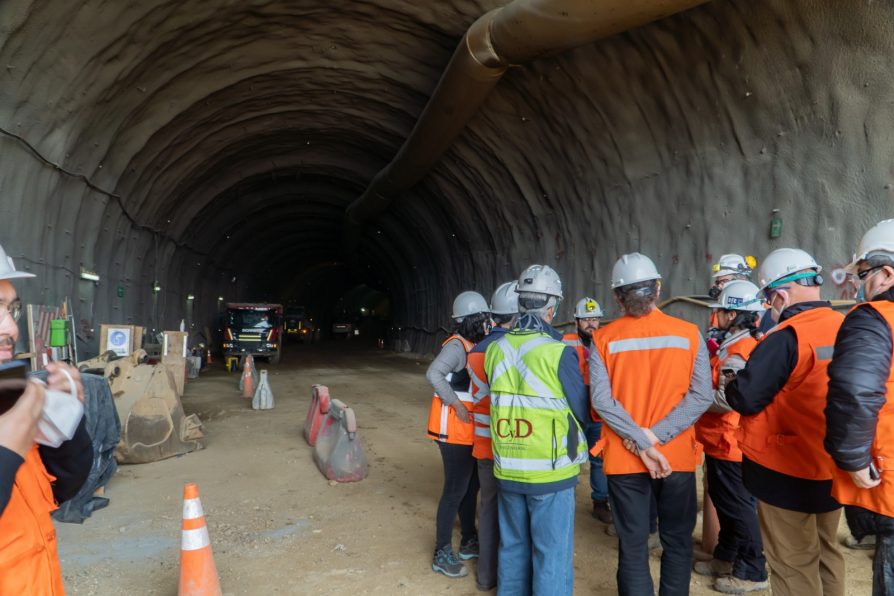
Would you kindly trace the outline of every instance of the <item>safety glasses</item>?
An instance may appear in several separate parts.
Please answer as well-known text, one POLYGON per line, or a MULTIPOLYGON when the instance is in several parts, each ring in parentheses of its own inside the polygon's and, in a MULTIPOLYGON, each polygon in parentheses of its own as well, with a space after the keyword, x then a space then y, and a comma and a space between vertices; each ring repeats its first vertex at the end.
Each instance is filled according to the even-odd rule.
POLYGON ((874 272, 883 268, 888 265, 878 265, 856 273, 857 278, 861 281, 865 280, 874 272))
POLYGON ((8 315, 14 322, 18 322, 21 316, 22 310, 22 305, 20 299, 16 299, 8 304, 0 304, 0 322, 4 321, 8 315))

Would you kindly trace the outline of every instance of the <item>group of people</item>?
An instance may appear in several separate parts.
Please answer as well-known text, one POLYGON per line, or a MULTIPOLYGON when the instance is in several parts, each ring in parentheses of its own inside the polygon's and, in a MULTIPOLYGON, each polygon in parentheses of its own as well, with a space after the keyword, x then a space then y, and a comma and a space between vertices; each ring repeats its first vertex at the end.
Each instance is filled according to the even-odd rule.
POLYGON ((611 525, 619 540, 616 584, 620 594, 636 596, 655 593, 649 566, 650 537, 656 530, 662 547, 659 594, 688 594, 692 571, 711 577, 715 591, 738 594, 771 588, 775 596, 845 595, 845 563, 836 537, 843 505, 854 537, 875 536, 873 594, 894 594, 894 455, 894 404, 887 397, 894 394, 894 220, 884 220, 866 232, 848 269, 859 285, 857 304, 844 316, 821 298, 822 268, 805 250, 777 249, 763 259, 752 282, 756 262, 737 255, 723 255, 713 269, 711 325, 704 336, 696 325, 665 314, 658 307, 662 277, 649 257, 636 253, 624 255, 613 266, 610 286, 621 316, 602 326, 603 309, 591 297, 580 300, 575 307, 576 331, 564 336, 551 325, 564 295, 560 278, 549 266, 531 265, 514 281, 500 285, 489 304, 479 293, 463 292, 453 304, 456 328, 427 372, 435 390, 427 430, 442 452, 445 484, 438 508, 433 570, 454 578, 469 574, 463 562, 477 557, 477 588, 505 594, 572 594, 575 487, 582 463, 589 458, 594 516, 611 525), (719 534, 711 559, 693 563, 693 535, 697 514, 695 469, 704 463, 708 499, 717 511, 719 534), (462 525, 459 550, 452 548, 452 528, 458 514, 462 525))

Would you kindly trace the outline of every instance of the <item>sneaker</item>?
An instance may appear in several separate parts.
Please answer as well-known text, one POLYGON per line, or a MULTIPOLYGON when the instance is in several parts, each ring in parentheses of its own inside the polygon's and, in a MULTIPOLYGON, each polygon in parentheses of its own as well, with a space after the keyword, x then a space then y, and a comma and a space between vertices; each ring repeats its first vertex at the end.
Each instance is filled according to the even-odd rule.
POLYGON ((613 523, 609 523, 606 527, 605 529, 605 533, 610 536, 617 536, 617 533, 613 523))
POLYGON ((871 534, 865 536, 861 539, 857 540, 853 535, 848 535, 843 542, 843 545, 851 549, 864 550, 874 549, 876 545, 876 536, 871 534))
POLYGON ((468 570, 457 558, 457 556, 450 545, 438 550, 434 554, 432 565, 433 571, 442 573, 448 577, 455 578, 464 577, 468 575, 468 570))
POLYGON ((497 588, 497 584, 495 584, 488 586, 483 585, 479 583, 476 583, 476 587, 479 592, 489 592, 494 590, 497 588))
POLYGON ((464 543, 461 543, 459 553, 459 559, 464 560, 470 560, 479 557, 479 543, 477 537, 473 537, 464 543))
POLYGON ((607 500, 593 500, 593 508, 592 515, 602 523, 611 524, 613 523, 613 519, 610 506, 607 500))
POLYGON ((749 592, 760 591, 769 589, 769 580, 759 581, 754 581, 742 579, 732 576, 719 577, 715 582, 713 588, 717 591, 728 594, 743 594, 749 592))
POLYGON ((730 575, 732 572, 732 563, 727 561, 712 558, 710 561, 697 561, 693 566, 694 572, 700 575, 717 577, 730 575))

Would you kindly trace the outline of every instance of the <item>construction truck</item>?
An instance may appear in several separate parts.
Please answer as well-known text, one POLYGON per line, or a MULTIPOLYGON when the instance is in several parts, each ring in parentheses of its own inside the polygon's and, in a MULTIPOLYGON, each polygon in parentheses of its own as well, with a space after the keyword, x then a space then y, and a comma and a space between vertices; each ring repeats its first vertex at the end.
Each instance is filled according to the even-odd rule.
POLYGON ((257 303, 227 303, 223 324, 223 352, 225 357, 243 357, 249 354, 256 358, 261 357, 267 358, 273 365, 280 361, 282 350, 283 328, 283 307, 279 304, 257 303))
POLYGON ((312 343, 315 339, 315 332, 316 328, 312 320, 308 317, 304 307, 298 306, 286 308, 284 319, 284 328, 285 338, 291 340, 296 340, 302 343, 312 343))

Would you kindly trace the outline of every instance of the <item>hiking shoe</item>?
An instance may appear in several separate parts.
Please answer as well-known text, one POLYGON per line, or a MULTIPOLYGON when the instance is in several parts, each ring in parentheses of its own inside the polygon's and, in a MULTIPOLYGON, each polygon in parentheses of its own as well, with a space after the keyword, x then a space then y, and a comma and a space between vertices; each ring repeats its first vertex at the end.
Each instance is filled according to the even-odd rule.
POLYGON ((609 523, 606 527, 605 529, 605 533, 610 536, 617 536, 617 533, 613 523, 609 523))
POLYGON ((876 536, 871 534, 865 536, 861 539, 857 540, 853 535, 848 535, 842 543, 846 547, 851 549, 864 550, 874 549, 876 545, 876 536))
POLYGON ((753 581, 739 578, 732 576, 719 577, 715 582, 713 588, 717 591, 728 594, 743 594, 749 592, 760 591, 769 589, 769 580, 757 581, 753 581))
MULTIPOLYGON (((694 572, 700 575, 717 577, 730 575, 732 572, 732 563, 730 562, 712 558, 710 561, 697 561, 693 566, 694 572)), ((741 582, 746 580, 737 580, 741 582)), ((737 593, 735 592, 727 592, 730 593, 737 593)))
POLYGON ((479 592, 489 592, 494 590, 497 588, 497 584, 494 584, 489 586, 483 585, 479 583, 476 583, 476 587, 479 592))
POLYGON ((459 559, 466 560, 474 559, 479 557, 479 544, 477 536, 471 538, 464 543, 461 543, 459 553, 459 559))
POLYGON ((457 555, 449 545, 435 551, 432 564, 433 571, 442 573, 448 577, 455 578, 464 577, 468 575, 468 569, 458 560, 457 555))
POLYGON ((611 524, 613 523, 613 519, 610 506, 607 500, 593 500, 593 508, 592 515, 602 523, 611 524))

